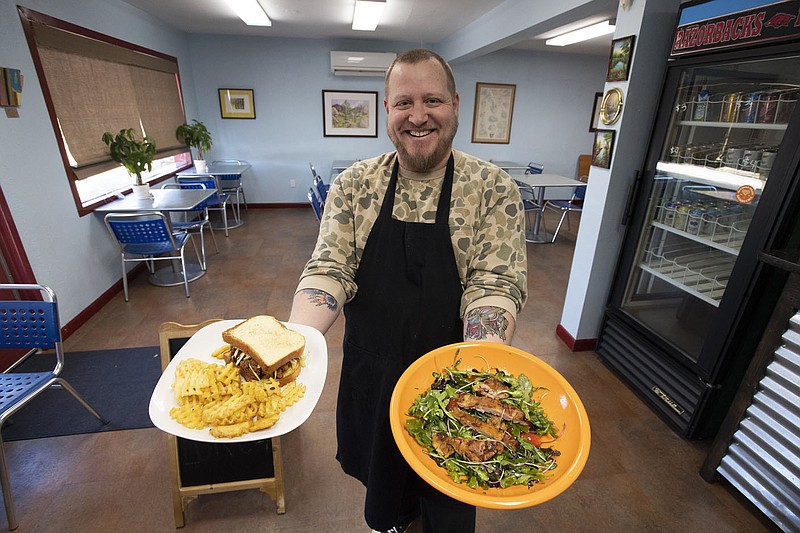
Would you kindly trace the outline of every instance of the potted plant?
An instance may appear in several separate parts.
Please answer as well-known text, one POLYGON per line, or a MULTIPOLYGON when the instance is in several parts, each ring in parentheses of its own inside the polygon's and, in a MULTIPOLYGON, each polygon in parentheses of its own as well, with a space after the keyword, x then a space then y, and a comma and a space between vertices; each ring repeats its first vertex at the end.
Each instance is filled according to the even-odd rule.
POLYGON ((185 123, 179 126, 176 131, 176 137, 189 147, 195 149, 197 157, 194 161, 195 169, 201 173, 207 171, 207 164, 203 157, 203 153, 210 151, 212 144, 212 138, 210 133, 203 123, 195 119, 190 123, 185 123))
POLYGON ((134 196, 138 198, 149 198, 149 185, 143 182, 141 174, 144 170, 152 171, 152 162, 156 154, 156 146, 154 141, 146 136, 141 140, 136 140, 134 128, 122 129, 115 135, 109 132, 105 132, 102 137, 102 141, 108 146, 113 160, 122 164, 131 175, 136 177, 133 188, 134 196))

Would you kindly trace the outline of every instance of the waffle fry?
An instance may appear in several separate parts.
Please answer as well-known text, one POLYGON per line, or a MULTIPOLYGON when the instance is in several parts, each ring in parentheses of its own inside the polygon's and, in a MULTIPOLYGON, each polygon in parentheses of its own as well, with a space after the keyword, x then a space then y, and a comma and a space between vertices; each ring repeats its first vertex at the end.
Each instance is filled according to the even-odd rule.
POLYGON ((180 362, 176 368, 173 388, 178 406, 170 410, 170 416, 182 425, 194 429, 200 429, 210 426, 210 434, 216 438, 234 438, 250 432, 268 428, 275 424, 284 410, 298 401, 305 393, 305 386, 295 381, 281 388, 276 381, 271 379, 254 382, 242 382, 238 368, 232 364, 222 365, 207 363, 191 358, 180 362))

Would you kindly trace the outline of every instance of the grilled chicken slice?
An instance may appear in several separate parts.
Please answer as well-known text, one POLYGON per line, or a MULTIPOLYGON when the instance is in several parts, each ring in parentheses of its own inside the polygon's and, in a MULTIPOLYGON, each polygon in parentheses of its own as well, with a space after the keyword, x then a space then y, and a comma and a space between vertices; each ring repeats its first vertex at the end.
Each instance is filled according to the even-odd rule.
POLYGON ((502 444, 493 440, 481 440, 450 437, 443 433, 434 433, 432 439, 432 443, 437 452, 443 457, 448 457, 454 453, 457 453, 468 460, 475 462, 482 462, 490 459, 502 450, 502 444))
POLYGON ((518 444, 517 440, 494 425, 473 416, 460 408, 458 402, 455 398, 451 398, 448 403, 447 409, 459 422, 492 439, 499 441, 512 450, 516 451, 518 444))
POLYGON ((477 382, 473 385, 473 391, 482 396, 497 399, 504 399, 510 397, 510 387, 509 387, 495 378, 489 378, 485 380, 477 382))
POLYGON ((497 416, 509 421, 520 423, 525 423, 525 414, 519 409, 511 405, 504 403, 498 399, 491 398, 469 394, 459 394, 457 400, 459 407, 466 409, 472 409, 481 412, 497 416))

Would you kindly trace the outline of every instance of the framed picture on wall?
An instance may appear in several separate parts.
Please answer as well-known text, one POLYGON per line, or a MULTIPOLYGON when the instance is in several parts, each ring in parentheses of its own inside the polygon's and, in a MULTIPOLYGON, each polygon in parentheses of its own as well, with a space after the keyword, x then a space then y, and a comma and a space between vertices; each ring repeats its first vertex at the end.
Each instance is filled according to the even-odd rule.
POLYGON ((612 42, 606 81, 624 81, 628 79, 630 65, 634 44, 634 35, 629 36, 613 40, 612 42))
POLYGON ((597 129, 595 133, 592 152, 592 158, 591 165, 596 167, 609 169, 612 155, 614 140, 615 130, 607 130, 597 129))
POLYGON ((516 86, 512 84, 498 84, 477 82, 476 89, 472 139, 472 143, 487 143, 506 144, 510 143, 510 137, 516 86))
POLYGON ((221 118, 226 119, 255 119, 254 94, 253 89, 241 89, 222 88, 218 89, 220 105, 221 118))
POLYGON ((589 132, 595 132, 600 125, 600 117, 601 105, 603 98, 603 94, 604 93, 600 92, 595 93, 592 114, 590 119, 589 132))
POLYGON ((325 137, 335 136, 340 137, 377 137, 377 115, 378 93, 369 91, 340 91, 322 90, 323 108, 323 132, 325 137))

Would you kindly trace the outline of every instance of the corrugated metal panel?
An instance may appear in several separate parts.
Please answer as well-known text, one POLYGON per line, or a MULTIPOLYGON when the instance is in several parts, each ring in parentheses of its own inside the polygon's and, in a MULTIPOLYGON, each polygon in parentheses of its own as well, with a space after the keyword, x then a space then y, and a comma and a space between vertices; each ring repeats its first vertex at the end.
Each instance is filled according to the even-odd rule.
POLYGON ((766 515, 785 531, 800 531, 800 312, 791 318, 789 327, 782 337, 783 343, 775 352, 773 361, 768 365, 766 374, 759 384, 758 389, 717 470, 725 478, 766 515))

